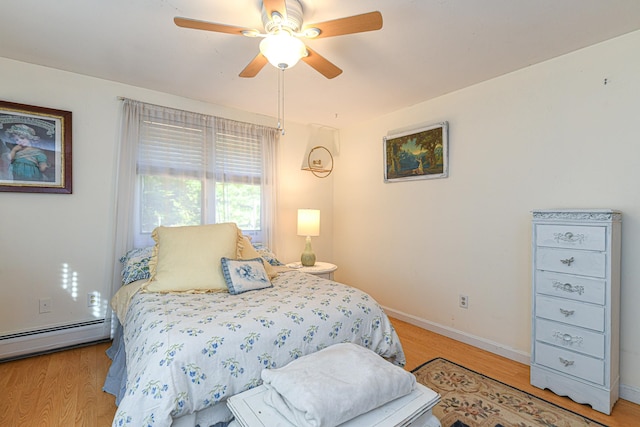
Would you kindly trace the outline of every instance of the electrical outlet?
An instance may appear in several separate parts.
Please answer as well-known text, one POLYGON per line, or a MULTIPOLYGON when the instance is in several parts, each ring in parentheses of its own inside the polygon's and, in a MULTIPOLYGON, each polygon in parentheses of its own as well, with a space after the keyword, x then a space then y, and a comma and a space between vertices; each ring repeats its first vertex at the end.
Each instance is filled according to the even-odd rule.
POLYGON ((51 312, 52 306, 51 308, 52 304, 51 298, 43 298, 39 299, 39 313, 47 313, 51 312))
POLYGON ((467 295, 461 294, 459 296, 459 306, 462 308, 467 309, 469 306, 469 300, 467 295))
POLYGON ((100 305, 100 297, 99 293, 95 292, 91 293, 87 293, 87 303, 88 307, 96 307, 100 305))

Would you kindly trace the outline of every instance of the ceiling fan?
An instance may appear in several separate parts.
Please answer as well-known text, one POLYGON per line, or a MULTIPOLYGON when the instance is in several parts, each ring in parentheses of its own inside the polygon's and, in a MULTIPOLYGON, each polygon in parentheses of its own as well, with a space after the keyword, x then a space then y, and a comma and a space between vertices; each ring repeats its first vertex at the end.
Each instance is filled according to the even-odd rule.
POLYGON ((299 38, 314 39, 344 35, 382 29, 382 14, 377 11, 303 26, 302 6, 299 0, 263 0, 262 11, 262 20, 265 32, 253 29, 180 17, 174 17, 175 24, 181 27, 202 30, 253 37, 263 37, 260 46, 260 51, 255 57, 242 71, 238 76, 247 78, 255 77, 268 61, 281 70, 292 67, 300 59, 329 79, 333 78, 341 74, 342 70, 331 62, 304 44, 299 38))

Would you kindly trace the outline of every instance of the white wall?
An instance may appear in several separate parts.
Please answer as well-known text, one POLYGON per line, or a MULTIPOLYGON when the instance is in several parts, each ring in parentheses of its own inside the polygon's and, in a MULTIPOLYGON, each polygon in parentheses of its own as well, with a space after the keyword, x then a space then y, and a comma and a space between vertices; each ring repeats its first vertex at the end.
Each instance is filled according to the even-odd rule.
MULTIPOLYGON (((110 288, 114 223, 114 187, 120 104, 117 97, 122 96, 160 105, 271 126, 275 126, 275 119, 80 75, 0 58, 0 91, 2 100, 6 101, 73 111, 73 195, 50 194, 0 193, 0 336, 52 326, 88 321, 104 316, 110 288), (62 268, 65 264, 78 277, 75 289, 63 288, 62 268), (87 293, 96 291, 106 297, 100 311, 87 307, 87 293), (51 313, 40 314, 38 300, 45 297, 53 299, 51 313)), ((331 259, 331 231, 332 177, 322 181, 299 169, 310 132, 306 126, 287 122, 287 133, 280 141, 279 162, 281 218, 279 224, 281 231, 278 255, 285 261, 296 261, 303 248, 304 238, 295 235, 296 210, 301 206, 322 209, 323 235, 313 241, 319 258, 331 259)))
POLYGON ((300 170, 309 140, 312 134, 310 126, 292 126, 286 124, 286 134, 281 139, 279 147, 278 205, 279 227, 279 235, 276 243, 277 253, 280 260, 285 263, 300 261, 300 257, 305 245, 305 236, 296 236, 297 230, 297 210, 301 208, 320 209, 320 236, 312 238, 312 247, 319 261, 333 261, 332 245, 333 231, 333 173, 325 178, 315 177, 311 172, 300 170))
POLYGON ((366 290, 394 312, 420 324, 451 331, 491 345, 517 359, 527 358, 530 352, 531 300, 531 210, 538 208, 613 208, 623 211, 621 350, 621 377, 623 396, 640 398, 640 310, 636 309, 640 301, 640 263, 636 262, 640 247, 640 148, 638 128, 640 96, 640 32, 636 32, 496 79, 341 130, 342 149, 334 174, 334 259, 340 265, 335 278, 366 290), (450 178, 384 184, 382 137, 392 130, 434 123, 448 120, 450 133, 450 178), (458 294, 469 295, 469 309, 458 308, 458 294))

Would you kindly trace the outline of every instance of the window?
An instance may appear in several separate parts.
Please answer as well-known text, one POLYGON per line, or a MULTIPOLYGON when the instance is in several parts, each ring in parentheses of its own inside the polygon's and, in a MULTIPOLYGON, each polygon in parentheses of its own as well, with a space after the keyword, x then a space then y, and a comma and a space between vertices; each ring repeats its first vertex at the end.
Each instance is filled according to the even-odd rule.
POLYGON ((219 222, 236 222, 246 235, 251 235, 255 241, 265 241, 261 232, 262 192, 263 162, 262 145, 260 139, 251 135, 234 133, 227 131, 217 131, 215 137, 215 170, 216 184, 215 195, 216 217, 219 222))
MULTIPOLYGON (((265 205, 270 203, 269 187, 265 185, 265 156, 265 151, 270 148, 268 143, 277 133, 273 129, 206 116, 181 113, 173 115, 159 114, 156 108, 149 108, 140 116, 136 165, 136 216, 135 245, 152 244, 151 233, 156 226, 180 226, 227 222, 235 222, 243 232, 257 242, 266 242, 265 225, 265 205)), ((274 170, 274 164, 266 167, 274 170)))
POLYGON ((143 119, 140 128, 140 137, 137 164, 138 188, 140 203, 140 234, 149 234, 159 225, 172 226, 196 225, 215 222, 215 217, 207 217, 207 210, 204 205, 205 199, 205 191, 212 185, 207 182, 207 166, 207 152, 212 152, 212 140, 207 141, 206 127, 195 128, 143 119))
POLYGON ((236 222, 245 234, 275 250, 273 238, 275 231, 276 149, 279 133, 276 129, 148 104, 129 99, 122 99, 121 131, 116 191, 115 234, 113 245, 112 296, 122 285, 120 257, 130 249, 153 245, 151 233, 156 226, 196 225, 205 223, 236 222))

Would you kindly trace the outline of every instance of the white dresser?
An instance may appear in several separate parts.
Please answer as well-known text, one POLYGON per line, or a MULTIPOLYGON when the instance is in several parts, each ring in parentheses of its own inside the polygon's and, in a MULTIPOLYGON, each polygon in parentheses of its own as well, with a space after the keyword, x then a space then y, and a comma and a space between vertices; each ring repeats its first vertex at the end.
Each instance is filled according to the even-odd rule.
POLYGON ((619 211, 604 209, 589 210, 534 210, 532 232, 533 286, 531 384, 540 388, 547 388, 559 395, 568 396, 577 402, 589 404, 596 410, 609 414, 619 395, 619 331, 621 215, 619 211))

